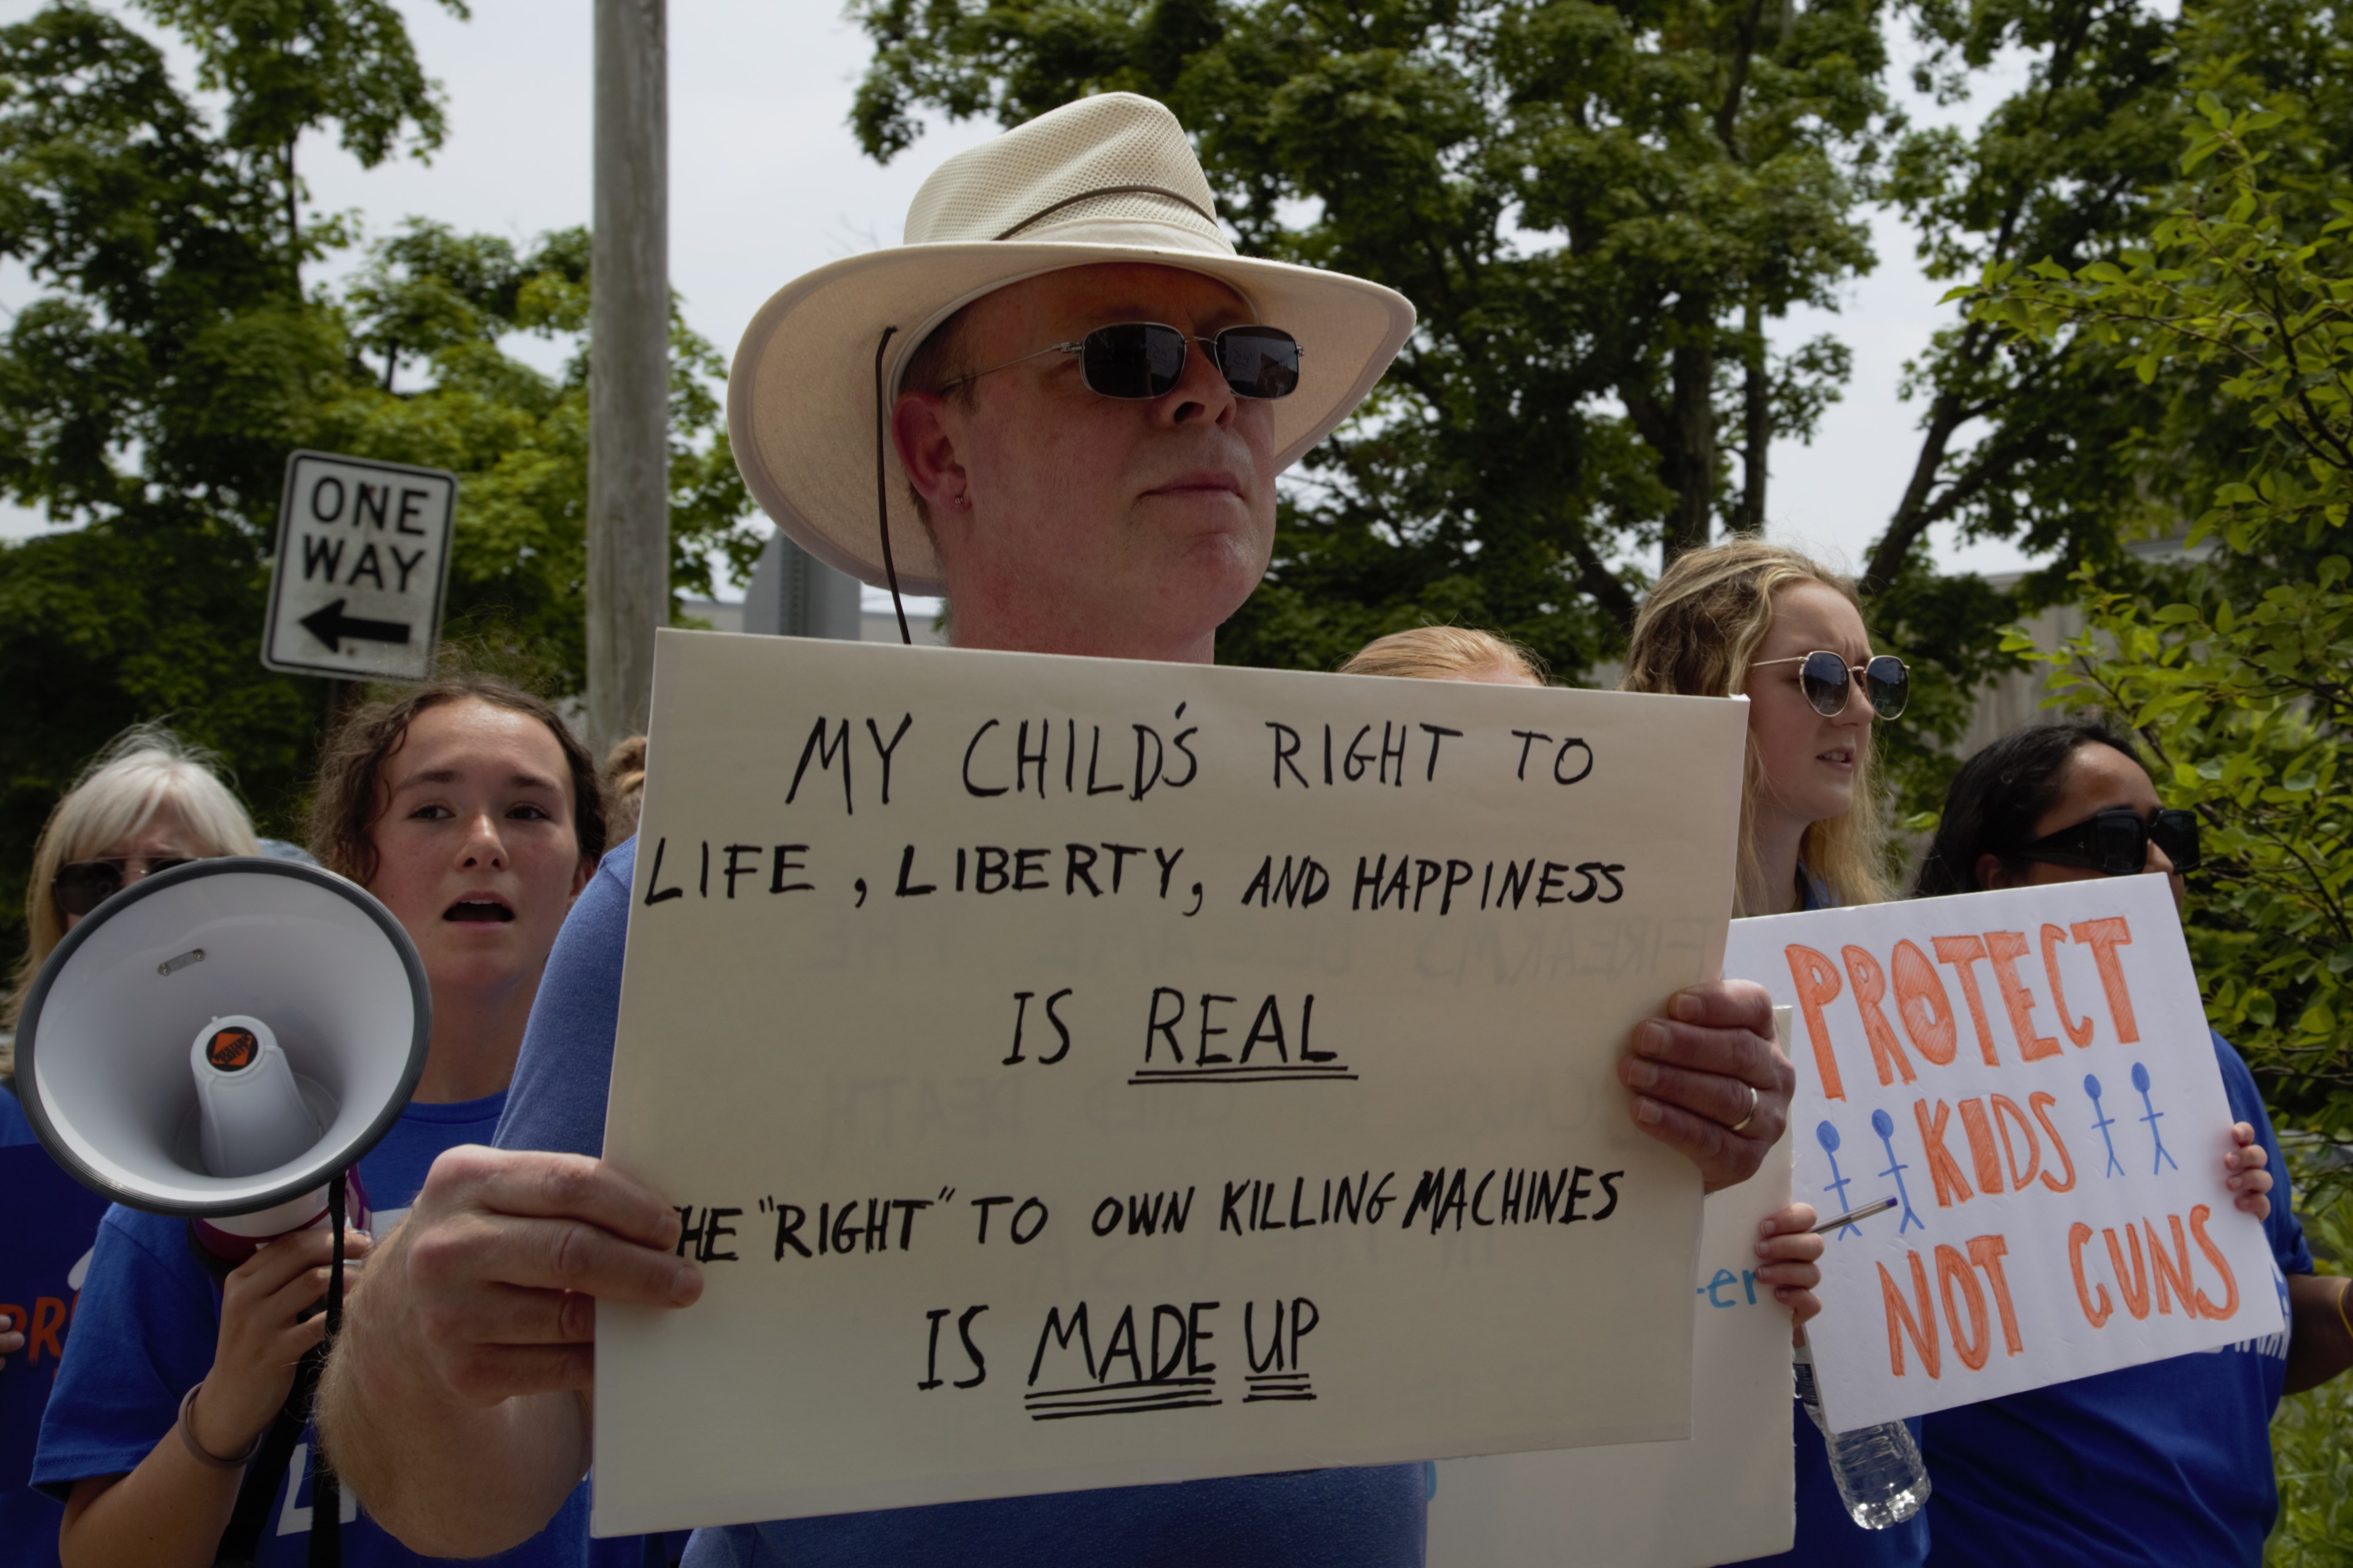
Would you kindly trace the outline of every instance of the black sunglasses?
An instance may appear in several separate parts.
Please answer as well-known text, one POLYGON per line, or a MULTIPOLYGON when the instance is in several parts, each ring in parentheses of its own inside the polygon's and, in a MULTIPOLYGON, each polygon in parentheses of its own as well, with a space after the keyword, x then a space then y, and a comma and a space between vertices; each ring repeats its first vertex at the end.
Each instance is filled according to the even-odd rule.
POLYGON ((1124 400, 1154 400, 1174 390, 1183 376, 1192 342, 1201 342, 1230 388, 1240 396, 1268 401, 1289 395, 1298 386, 1302 347, 1288 331, 1267 326, 1239 326, 1224 330, 1212 338, 1199 338, 1162 323, 1112 324, 1088 332, 1082 340, 1054 344, 998 365, 941 384, 941 392, 1050 353, 1078 355, 1085 385, 1100 395, 1124 400))
POLYGON ((1817 650, 1807 654, 1751 664, 1753 668, 1794 662, 1800 664, 1799 683, 1810 704, 1824 717, 1836 717, 1845 710, 1853 692, 1853 676, 1859 673, 1870 704, 1878 719, 1893 720, 1900 716, 1908 703, 1909 671, 1904 661, 1893 656, 1875 656, 1863 666, 1851 668, 1841 655, 1826 650, 1817 650))
POLYGON ((2158 809, 2146 820, 2127 806, 2103 808, 2085 820, 2030 843, 2011 852, 2016 858, 2063 865, 2086 867, 2108 876, 2138 874, 2147 868, 2148 847, 2154 842, 2179 872, 2195 869, 2200 862, 2200 824, 2193 811, 2172 809, 2158 809))
POLYGON ((132 860, 143 860, 146 875, 153 875, 191 862, 188 858, 130 858, 79 861, 61 866, 51 880, 53 899, 61 916, 80 917, 89 915, 105 900, 121 889, 125 882, 125 866, 132 860))

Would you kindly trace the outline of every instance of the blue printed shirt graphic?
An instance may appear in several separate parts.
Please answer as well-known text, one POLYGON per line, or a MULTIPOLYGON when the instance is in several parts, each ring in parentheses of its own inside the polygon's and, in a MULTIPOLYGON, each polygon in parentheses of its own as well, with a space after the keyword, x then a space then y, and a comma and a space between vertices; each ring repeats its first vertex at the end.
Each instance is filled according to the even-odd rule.
MULTIPOLYGON (((56 1389, 47 1411, 34 1471, 35 1485, 62 1501, 79 1479, 127 1474, 173 1429, 181 1398, 211 1367, 219 1330, 221 1290, 191 1250, 185 1220, 116 1206, 104 1218, 56 1389)), ((411 1105, 359 1167, 375 1212, 371 1229, 383 1236, 412 1202, 433 1159, 448 1147, 489 1142, 506 1098, 501 1095, 466 1102, 411 1105)), ((537 1537, 489 1562, 518 1568, 614 1568, 638 1561, 636 1537, 591 1556, 584 1484, 537 1537)), ((312 1434, 306 1433, 275 1493, 258 1551, 259 1568, 303 1568, 312 1522, 312 1434)), ((422 1561, 369 1518, 363 1500, 345 1488, 341 1507, 343 1562, 350 1568, 395 1568, 422 1561)))
MULTIPOLYGON (((2284 1382, 2288 1336, 2284 1332, 1932 1414, 1926 1424, 1936 1563, 1967 1565, 2061 1562, 2100 1568, 2128 1564, 2258 1564, 2278 1506, 2268 1428, 2284 1382)), ((2286 1275, 2312 1272, 2312 1257, 2294 1213, 2284 1161, 2251 1073, 2236 1052, 2217 1035, 2212 1040, 2233 1119, 2254 1125, 2275 1178, 2267 1228, 2273 1257, 2271 1285, 2284 1301, 2286 1275)))
MULTIPOLYGON (((1128 1487, 752 1524, 695 1531, 685 1558, 688 1568, 1421 1568, 1428 1497, 1425 1468, 1411 1464, 1366 1468, 1318 1470, 1146 1487, 1128 1487)), ((636 847, 634 838, 612 851, 575 906, 551 957, 536 1001, 497 1142, 501 1148, 601 1153, 636 847)))
MULTIPOLYGON (((24 1482, 23 1468, 39 1412, 31 1400, 56 1376, 57 1366, 44 1354, 62 1337, 69 1340, 70 1308, 61 1322, 55 1308, 65 1299, 53 1297, 46 1308, 24 1284, 19 1271, 27 1265, 23 1234, 16 1220, 0 1220, 0 1298, 16 1309, 8 1315, 32 1314, 26 1321, 11 1321, 11 1331, 31 1334, 26 1350, 8 1357, 0 1373, 0 1418, 12 1423, 0 1445, 9 1455, 7 1479, 0 1479, 0 1568, 58 1568, 58 1537, 63 1512, 54 1499, 24 1482)), ((24 1151, 9 1159, 37 1159, 38 1142, 18 1102, 6 1088, 0 1086, 0 1151, 24 1151)), ((88 1208, 76 1208, 70 1222, 87 1226, 82 1240, 93 1239, 101 1205, 93 1197, 88 1208)), ((83 1244, 79 1259, 65 1277, 65 1289, 77 1291, 90 1261, 89 1247, 83 1244)), ((69 1188, 71 1196, 85 1197, 79 1188, 69 1188)), ((46 1220, 58 1217, 53 1211, 41 1216, 46 1220)))

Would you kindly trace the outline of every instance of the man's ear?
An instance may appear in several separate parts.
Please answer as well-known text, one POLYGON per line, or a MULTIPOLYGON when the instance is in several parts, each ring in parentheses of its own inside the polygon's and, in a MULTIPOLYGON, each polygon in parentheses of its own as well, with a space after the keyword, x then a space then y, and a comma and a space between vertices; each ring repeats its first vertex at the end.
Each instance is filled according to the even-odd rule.
POLYGON ((923 497, 934 520, 955 513, 967 495, 967 478, 948 427, 946 401, 935 394, 914 391, 902 394, 892 410, 892 432, 900 461, 914 490, 923 497))

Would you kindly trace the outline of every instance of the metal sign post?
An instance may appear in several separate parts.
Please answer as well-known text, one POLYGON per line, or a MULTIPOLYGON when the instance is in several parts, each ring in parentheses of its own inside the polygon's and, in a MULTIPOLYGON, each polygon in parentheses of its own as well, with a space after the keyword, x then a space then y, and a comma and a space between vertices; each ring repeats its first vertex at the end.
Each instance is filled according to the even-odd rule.
POLYGON ((289 458, 262 655, 263 665, 276 670, 349 680, 425 680, 431 677, 443 610, 457 490, 457 477, 447 471, 299 450, 289 458))

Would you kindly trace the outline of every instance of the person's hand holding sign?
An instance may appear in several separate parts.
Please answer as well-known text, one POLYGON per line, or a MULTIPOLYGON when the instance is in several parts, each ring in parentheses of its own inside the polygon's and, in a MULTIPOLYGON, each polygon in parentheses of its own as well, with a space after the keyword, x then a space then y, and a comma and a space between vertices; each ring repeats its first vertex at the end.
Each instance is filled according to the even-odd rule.
POLYGON ((2267 1195, 2274 1182, 2267 1168, 2268 1155, 2253 1125, 2244 1121, 2234 1123, 2231 1130, 2235 1147, 2225 1156, 2226 1187, 2232 1193, 2236 1207, 2261 1220, 2269 1218, 2272 1204, 2267 1195))
POLYGON ((5 1316, 0 1316, 0 1327, 5 1327, 7 1331, 0 1331, 0 1371, 5 1371, 6 1357, 21 1352, 26 1345, 26 1338, 19 1327, 5 1316))
POLYGON ((1742 981, 1717 981, 1687 989, 1669 999, 1666 1017, 1649 1020, 1636 1027, 1631 1052, 1620 1061, 1619 1078, 1635 1095, 1630 1111, 1641 1130, 1685 1156, 1700 1168, 1707 1193, 1746 1181, 1760 1168, 1766 1152, 1786 1131, 1795 1070, 1773 1038, 1770 994, 1760 985, 1742 981))

